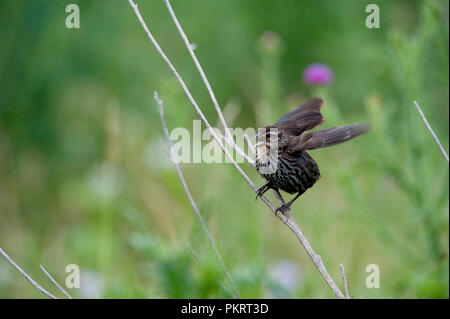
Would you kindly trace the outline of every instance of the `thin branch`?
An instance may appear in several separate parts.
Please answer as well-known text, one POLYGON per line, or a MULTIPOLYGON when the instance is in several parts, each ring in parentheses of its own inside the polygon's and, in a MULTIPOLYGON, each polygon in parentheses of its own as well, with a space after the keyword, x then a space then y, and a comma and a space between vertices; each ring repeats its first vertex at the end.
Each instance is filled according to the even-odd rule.
POLYGON ((210 133, 219 145, 224 153, 227 157, 232 163, 241 175, 252 187, 255 191, 257 188, 249 178, 237 164, 233 159, 231 155, 222 142, 222 137, 218 136, 209 123, 193 97, 183 80, 175 68, 161 48, 149 30, 144 21, 141 15, 137 6, 132 0, 128 0, 135 13, 138 19, 148 36, 155 48, 162 57, 169 67, 182 87, 186 94, 189 100, 194 107, 196 111, 199 115, 201 119, 205 124, 210 133))
POLYGON ((187 37, 182 28, 173 10, 169 1, 165 0, 165 3, 170 14, 185 44, 187 49, 193 60, 196 67, 199 72, 202 79, 209 93, 221 123, 224 128, 226 139, 233 148, 244 158, 250 163, 252 163, 252 160, 248 158, 247 154, 244 153, 233 141, 233 137, 229 130, 214 93, 206 76, 198 60, 190 42, 187 37))
POLYGON ((449 162, 449 158, 448 155, 444 149, 436 135, 432 129, 426 118, 419 105, 415 100, 413 103, 418 111, 420 116, 424 122, 428 130, 432 136, 436 143, 440 149, 445 159, 449 162))
MULTIPOLYGON (((236 286, 224 263, 216 245, 214 240, 211 235, 197 206, 190 192, 186 182, 179 166, 176 162, 171 160, 174 165, 183 188, 197 217, 205 234, 207 237, 225 274, 228 279, 237 298, 240 298, 240 296, 236 286)), ((164 132, 170 149, 171 145, 170 135, 168 129, 167 124, 164 117, 163 104, 162 100, 158 96, 156 90, 154 93, 154 97, 157 103, 158 108, 164 132)))
MULTIPOLYGON (((256 193, 258 188, 256 186, 247 175, 234 160, 222 142, 221 139, 212 128, 203 113, 198 106, 191 93, 171 62, 161 48, 149 30, 139 11, 138 7, 132 0, 128 0, 136 15, 141 25, 155 48, 169 67, 182 87, 189 100, 211 134, 221 148, 225 155, 236 169, 238 172, 256 193)), ((264 195, 260 197, 262 200, 271 210, 275 212, 275 208, 264 195)))
POLYGON ((10 258, 2 248, 0 248, 0 253, 17 269, 28 281, 40 291, 49 297, 53 299, 57 299, 57 297, 56 297, 49 292, 47 291, 43 288, 35 281, 23 270, 10 258))
POLYGON ((340 266, 342 278, 344 284, 344 288, 345 294, 346 299, 350 299, 349 290, 348 291, 348 286, 345 274, 344 266, 342 262, 340 265, 340 266))
POLYGON ((72 299, 72 297, 59 285, 56 281, 48 272, 42 265, 38 265, 45 274, 55 285, 63 294, 67 296, 67 298, 72 299))
MULTIPOLYGON (((209 131, 221 148, 227 157, 239 173, 255 192, 257 191, 257 187, 255 185, 240 167, 233 159, 219 137, 214 131, 195 101, 186 85, 178 73, 149 30, 139 11, 138 7, 132 0, 128 0, 144 30, 157 51, 162 57, 176 77, 185 92, 185 93, 209 131)), ((321 274, 336 296, 341 299, 346 298, 332 279, 325 267, 319 255, 316 254, 291 215, 290 210, 286 210, 284 214, 277 210, 265 196, 261 196, 262 201, 274 212, 276 213, 276 216, 292 230, 297 238, 305 249, 321 274)), ((275 192, 275 194, 282 204, 284 201, 279 193, 275 192)), ((220 112, 220 108, 216 111, 220 112)))
POLYGON ((228 138, 233 138, 229 130, 223 115, 220 109, 219 105, 207 78, 195 54, 190 42, 187 37, 178 21, 178 20, 168 0, 165 0, 165 3, 172 18, 186 46, 193 60, 210 95, 217 112, 220 120, 224 128, 224 130, 228 138))

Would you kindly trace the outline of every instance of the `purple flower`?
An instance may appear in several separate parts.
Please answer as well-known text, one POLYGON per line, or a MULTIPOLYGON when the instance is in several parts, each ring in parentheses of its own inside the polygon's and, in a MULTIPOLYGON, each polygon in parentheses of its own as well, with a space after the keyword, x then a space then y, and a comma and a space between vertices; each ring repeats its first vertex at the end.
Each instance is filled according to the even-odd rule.
POLYGON ((323 64, 312 64, 303 72, 303 77, 306 83, 311 85, 314 84, 320 84, 324 85, 329 83, 331 82, 333 78, 333 74, 330 68, 323 64))

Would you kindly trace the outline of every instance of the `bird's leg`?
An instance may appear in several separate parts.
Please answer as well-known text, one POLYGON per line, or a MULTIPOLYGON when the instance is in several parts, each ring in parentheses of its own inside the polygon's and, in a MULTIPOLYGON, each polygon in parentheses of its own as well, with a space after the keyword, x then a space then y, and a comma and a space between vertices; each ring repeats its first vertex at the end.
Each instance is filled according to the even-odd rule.
POLYGON ((278 195, 283 204, 285 203, 283 198, 278 188, 274 188, 275 191, 278 195))
POLYGON ((286 203, 282 205, 276 209, 275 214, 279 211, 281 211, 284 215, 284 211, 290 208, 290 207, 293 203, 298 197, 303 194, 303 192, 299 192, 292 200, 287 203, 286 203))
POLYGON ((257 196, 256 195, 255 202, 258 198, 259 197, 261 197, 265 192, 271 188, 271 187, 270 183, 267 183, 264 185, 256 191, 257 196))

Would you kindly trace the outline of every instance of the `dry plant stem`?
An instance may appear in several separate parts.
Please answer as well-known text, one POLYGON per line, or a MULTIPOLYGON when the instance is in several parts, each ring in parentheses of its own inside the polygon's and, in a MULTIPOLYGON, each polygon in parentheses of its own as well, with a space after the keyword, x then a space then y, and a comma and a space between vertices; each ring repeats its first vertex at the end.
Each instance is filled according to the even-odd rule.
POLYGON ((341 299, 344 299, 345 297, 331 277, 324 265, 320 255, 316 254, 309 242, 303 234, 293 218, 291 213, 289 211, 284 214, 278 213, 277 216, 279 218, 292 230, 297 238, 305 249, 319 271, 336 296, 341 299))
MULTIPOLYGON (((226 148, 223 144, 220 137, 214 131, 195 101, 187 87, 182 79, 168 58, 162 50, 157 42, 149 30, 144 21, 141 15, 137 6, 132 0, 128 0, 135 13, 138 19, 144 30, 157 51, 162 57, 176 77, 194 108, 199 115, 202 120, 205 124, 210 133, 221 148, 224 153, 239 173, 255 192, 258 188, 256 186, 234 160, 226 148)), ((261 196, 262 201, 267 204, 272 211, 275 211, 275 209, 268 199, 264 196, 261 196)))
MULTIPOLYGON (((240 298, 240 296, 236 286, 224 263, 216 245, 214 240, 211 235, 197 206, 190 192, 186 182, 180 168, 178 164, 170 158, 171 161, 174 165, 183 188, 197 217, 200 223, 202 228, 208 239, 224 272, 237 298, 240 298)), ((160 116, 163 128, 167 141, 169 144, 169 158, 170 154, 171 143, 169 131, 164 117, 163 106, 163 102, 159 98, 156 90, 154 93, 154 97, 157 103, 160 116)))
MULTIPOLYGON (((256 193, 257 188, 255 185, 240 167, 233 159, 219 137, 214 131, 195 101, 186 85, 178 73, 149 30, 139 11, 138 7, 132 0, 128 0, 136 15, 141 25, 155 48, 172 71, 185 92, 185 93, 209 131, 227 157, 239 173, 256 193)), ((286 210, 284 214, 277 211, 276 216, 292 230, 297 238, 305 249, 321 274, 334 293, 339 298, 346 298, 336 285, 327 271, 319 255, 316 254, 292 217, 290 210, 286 210)), ((274 212, 277 210, 265 196, 261 196, 261 200, 274 212)), ((284 201, 279 193, 275 192, 275 194, 282 204, 284 201)), ((219 108, 217 112, 221 112, 219 108)))
POLYGON ((344 266, 342 262, 340 265, 340 266, 342 278, 344 284, 344 288, 345 294, 346 299, 350 299, 349 290, 348 291, 348 286, 345 274, 344 266))
POLYGON ((214 93, 206 76, 196 56, 191 44, 183 30, 168 0, 165 0, 165 3, 172 18, 187 48, 204 83, 209 93, 221 123, 224 128, 225 134, 225 138, 226 142, 232 146, 247 162, 252 163, 253 161, 233 142, 233 138, 227 125, 224 117, 222 113, 214 93))
POLYGON ((436 135, 432 129, 426 118, 419 105, 415 100, 413 103, 415 103, 414 104, 426 126, 428 130, 432 136, 436 143, 440 149, 445 159, 449 162, 449 158, 448 155, 444 149, 436 135))
POLYGON ((57 299, 57 297, 56 297, 47 291, 43 288, 35 281, 23 270, 10 258, 2 248, 0 248, 0 252, 16 269, 34 286, 40 291, 49 297, 53 299, 57 299))
POLYGON ((172 71, 185 92, 192 105, 193 105, 196 111, 199 115, 201 119, 205 124, 210 133, 219 145, 227 157, 233 164, 239 172, 254 189, 256 189, 256 187, 237 164, 233 159, 231 154, 228 151, 225 146, 222 142, 222 136, 218 136, 209 123, 203 113, 198 106, 195 100, 192 96, 186 85, 180 76, 175 68, 166 55, 162 50, 157 42, 147 27, 140 13, 136 4, 134 4, 133 0, 129 0, 129 2, 135 12, 138 19, 148 36, 154 46, 158 52, 162 57, 172 71))
POLYGON ((186 46, 193 60, 210 95, 214 105, 218 114, 219 119, 223 126, 226 134, 228 138, 233 138, 228 128, 225 120, 223 116, 214 93, 200 64, 197 59, 191 44, 178 21, 178 20, 168 0, 165 0, 165 3, 172 18, 186 46))
POLYGON ((66 295, 67 298, 72 299, 72 297, 59 285, 56 281, 47 271, 42 265, 39 265, 39 266, 41 269, 46 275, 64 295, 66 295))

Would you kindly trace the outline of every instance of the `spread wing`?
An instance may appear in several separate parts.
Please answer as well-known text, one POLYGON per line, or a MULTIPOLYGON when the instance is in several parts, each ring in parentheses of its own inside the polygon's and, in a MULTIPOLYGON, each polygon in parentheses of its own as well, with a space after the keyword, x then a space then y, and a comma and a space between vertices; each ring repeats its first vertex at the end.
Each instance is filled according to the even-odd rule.
POLYGON ((322 123, 324 121, 320 111, 320 110, 324 101, 320 98, 314 98, 304 104, 298 108, 288 113, 278 120, 274 125, 283 129, 287 134, 292 135, 299 135, 306 131, 311 129, 322 123))
POLYGON ((316 149, 334 145, 342 143, 352 139, 369 131, 371 127, 365 123, 358 123, 356 124, 339 127, 335 127, 319 130, 312 132, 306 132, 299 136, 294 137, 292 142, 294 146, 290 148, 290 153, 294 153, 296 152, 316 149))

